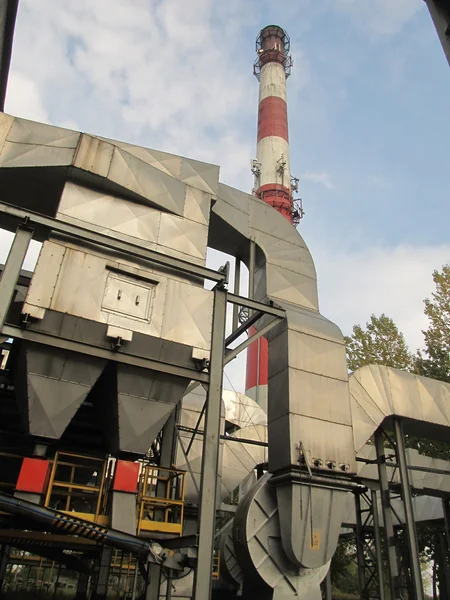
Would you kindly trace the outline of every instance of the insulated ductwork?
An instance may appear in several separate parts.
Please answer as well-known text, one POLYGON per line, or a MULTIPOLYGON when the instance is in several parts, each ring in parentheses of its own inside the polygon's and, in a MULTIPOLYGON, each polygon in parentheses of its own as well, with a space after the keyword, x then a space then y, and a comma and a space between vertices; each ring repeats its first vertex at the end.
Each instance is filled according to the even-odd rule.
POLYGON ((402 417, 405 430, 413 435, 444 441, 448 441, 448 429, 450 425, 450 384, 381 365, 368 365, 357 370, 350 377, 350 392, 352 411, 355 453, 359 451, 380 425, 390 426, 393 416, 402 417))
POLYGON ((279 509, 281 544, 293 571, 299 573, 302 568, 317 568, 330 558, 337 541, 345 508, 345 499, 349 488, 348 475, 356 471, 344 339, 338 328, 319 313, 315 269, 311 256, 301 236, 284 217, 260 200, 221 184, 211 220, 210 243, 220 250, 231 252, 237 245, 241 252, 246 239, 256 242, 256 296, 258 300, 269 301, 285 309, 287 317, 269 332, 269 391, 268 414, 269 470, 273 475, 270 485, 274 487, 279 509), (301 510, 300 498, 311 503, 312 511, 301 510), (323 553, 327 547, 331 554, 323 553))
MULTIPOLYGON (((212 294, 203 288, 203 282, 153 263, 151 267, 130 256, 78 238, 56 235, 44 241, 22 310, 22 317, 28 333, 22 344, 16 370, 23 420, 32 436, 59 440, 85 400, 93 407, 107 440, 105 451, 144 455, 181 398, 190 379, 176 374, 178 369, 196 370, 197 361, 209 358, 211 340, 212 294), (172 364, 174 374, 135 366, 151 361, 172 364), (115 364, 113 351, 124 352, 131 357, 127 364, 115 364), (29 342, 32 332, 47 337, 47 347, 29 342), (106 361, 88 355, 90 346, 103 349, 106 361), (81 345, 86 354, 71 351, 71 343, 81 345)), ((201 266, 205 265, 210 203, 217 189, 218 167, 191 160, 0 114, 0 180, 3 200, 48 215, 89 232, 133 244, 201 266)))

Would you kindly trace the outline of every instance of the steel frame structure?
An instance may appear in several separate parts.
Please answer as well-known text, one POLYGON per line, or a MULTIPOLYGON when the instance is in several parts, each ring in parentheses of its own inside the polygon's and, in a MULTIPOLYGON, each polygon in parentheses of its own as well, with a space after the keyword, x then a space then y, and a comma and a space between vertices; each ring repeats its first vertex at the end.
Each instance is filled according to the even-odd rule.
POLYGON ((380 531, 380 524, 378 510, 376 490, 368 490, 355 492, 356 534, 357 564, 358 570, 358 581, 361 597, 365 600, 374 598, 381 600, 385 599, 382 554, 382 545, 380 531))
MULTIPOLYGON (((209 600, 211 592, 216 511, 217 473, 219 452, 223 370, 225 364, 229 362, 257 338, 264 334, 285 316, 284 310, 227 292, 228 278, 227 269, 215 271, 122 241, 98 234, 78 226, 68 224, 0 202, 0 221, 7 220, 9 227, 14 224, 17 228, 0 280, 0 331, 5 336, 24 339, 93 356, 104 358, 169 374, 187 377, 198 384, 202 384, 208 389, 205 405, 205 425, 203 433, 203 454, 199 496, 199 522, 197 567, 194 588, 194 599, 199 600, 209 600), (202 370, 186 369, 173 364, 150 360, 127 354, 125 350, 110 351, 72 340, 6 324, 6 318, 29 245, 36 232, 40 241, 47 238, 54 232, 70 235, 84 242, 91 243, 153 263, 161 267, 215 282, 213 310, 211 353, 209 364, 202 364, 202 370), (254 311, 229 337, 225 335, 227 302, 254 311), (227 347, 265 314, 274 318, 260 331, 232 350, 227 347)), ((173 419, 167 423, 161 454, 168 458, 173 452, 174 437, 177 431, 176 423, 173 419)), ((103 593, 107 580, 111 549, 105 548, 100 563, 99 578, 97 584, 98 593, 103 593)), ((157 597, 160 578, 160 567, 151 564, 149 597, 157 597)))

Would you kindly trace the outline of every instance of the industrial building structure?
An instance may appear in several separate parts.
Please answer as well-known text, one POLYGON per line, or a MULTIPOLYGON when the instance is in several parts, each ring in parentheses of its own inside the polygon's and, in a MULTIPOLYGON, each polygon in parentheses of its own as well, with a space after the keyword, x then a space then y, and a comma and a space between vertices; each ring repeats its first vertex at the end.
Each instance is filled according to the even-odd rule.
POLYGON ((122 142, 0 114, 0 227, 16 232, 0 281, 0 323, 2 339, 2 367, 0 371, 0 582, 2 591, 42 590, 50 597, 62 589, 72 598, 217 598, 318 599, 340 535, 356 534, 361 598, 386 598, 385 582, 391 599, 402 597, 404 587, 418 600, 423 596, 414 514, 442 523, 442 542, 449 552, 450 480, 448 464, 405 451, 404 432, 446 442, 450 425, 450 385, 380 366, 367 366, 348 376, 344 340, 339 328, 319 313, 315 268, 309 250, 295 227, 287 132, 285 80, 290 68, 288 36, 280 27, 268 26, 258 36, 255 69, 261 80, 258 143, 254 195, 220 184, 218 166, 122 142), (223 368, 243 350, 267 339, 267 401, 222 390, 223 368), (230 289, 228 264, 215 271, 206 266, 206 247, 223 251, 249 268, 249 290, 230 289), (409 581, 402 580, 398 564, 398 527, 407 533, 409 581), (31 239, 43 243, 34 273, 21 270, 31 239), (235 307, 232 332, 226 335, 227 305, 235 307), (383 543, 388 563, 388 582, 383 581, 383 543), (424 505, 413 494, 428 498, 424 505), (400 490, 401 500, 390 497, 400 490))

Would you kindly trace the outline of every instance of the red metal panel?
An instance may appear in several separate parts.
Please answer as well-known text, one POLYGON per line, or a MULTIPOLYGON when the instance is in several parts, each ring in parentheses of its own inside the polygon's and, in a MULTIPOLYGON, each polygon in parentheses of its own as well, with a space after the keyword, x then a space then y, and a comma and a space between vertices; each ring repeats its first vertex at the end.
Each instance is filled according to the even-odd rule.
MULTIPOLYGON (((246 390, 250 390, 257 385, 268 385, 268 342, 263 336, 249 346, 247 356, 246 385, 246 390)), ((249 335, 253 335, 256 331, 252 326, 249 330, 249 335)))
POLYGON ((285 99, 275 96, 268 96, 261 101, 259 105, 258 118, 258 128, 257 141, 269 136, 277 136, 282 138, 288 142, 288 129, 287 106, 285 99))
POLYGON ((15 490, 32 493, 43 494, 46 490, 49 473, 49 464, 48 459, 24 457, 15 490))
POLYGON ((133 493, 137 492, 139 472, 139 464, 130 461, 118 460, 116 464, 114 481, 112 490, 117 491, 133 493))

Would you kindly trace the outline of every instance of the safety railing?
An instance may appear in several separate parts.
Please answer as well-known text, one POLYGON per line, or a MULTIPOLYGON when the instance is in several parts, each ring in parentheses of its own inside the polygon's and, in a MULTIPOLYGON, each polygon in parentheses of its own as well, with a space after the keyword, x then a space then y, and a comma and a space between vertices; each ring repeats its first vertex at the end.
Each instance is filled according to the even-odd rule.
POLYGON ((220 551, 218 550, 214 550, 213 558, 212 573, 212 578, 216 580, 218 580, 220 575, 220 551))
POLYGON ((45 506, 68 513, 75 514, 80 517, 101 524, 108 524, 108 519, 106 511, 105 492, 105 473, 107 460, 65 452, 57 452, 54 457, 45 501, 45 506))
POLYGON ((144 465, 141 472, 139 483, 138 508, 138 534, 150 531, 182 536, 185 484, 185 472, 181 471, 148 465, 144 465))

